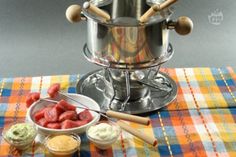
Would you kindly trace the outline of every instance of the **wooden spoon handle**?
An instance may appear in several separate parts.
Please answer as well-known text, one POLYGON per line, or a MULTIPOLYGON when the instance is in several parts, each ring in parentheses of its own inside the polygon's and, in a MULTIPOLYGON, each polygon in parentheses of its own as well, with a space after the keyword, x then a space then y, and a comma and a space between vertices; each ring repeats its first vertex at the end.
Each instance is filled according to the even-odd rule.
POLYGON ((142 23, 147 22, 149 18, 155 14, 155 13, 164 9, 168 7, 177 1, 178 0, 166 0, 166 1, 160 4, 158 4, 154 5, 141 16, 139 21, 142 23))
POLYGON ((91 3, 90 2, 86 2, 83 4, 83 8, 88 10, 97 15, 98 16, 102 17, 103 18, 108 21, 109 20, 111 19, 109 14, 104 11, 101 9, 97 7, 91 3))
POLYGON ((108 110, 107 112, 106 110, 106 115, 110 117, 111 117, 124 120, 137 123, 145 125, 149 125, 150 123, 150 119, 146 117, 137 116, 124 113, 112 111, 113 110, 108 110))
POLYGON ((119 120, 119 121, 116 122, 122 129, 128 132, 138 138, 139 138, 147 143, 152 145, 155 146, 157 145, 157 139, 154 137, 152 137, 137 130, 131 127, 125 123, 119 120))

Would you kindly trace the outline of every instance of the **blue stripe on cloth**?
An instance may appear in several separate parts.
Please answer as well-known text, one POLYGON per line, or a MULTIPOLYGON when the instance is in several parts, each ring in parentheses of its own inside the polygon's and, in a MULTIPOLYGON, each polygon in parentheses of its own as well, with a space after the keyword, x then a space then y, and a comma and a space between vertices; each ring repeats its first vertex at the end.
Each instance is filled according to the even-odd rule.
POLYGON ((69 87, 68 89, 68 93, 76 93, 76 88, 74 87, 69 87))
POLYGON ((117 157, 124 156, 123 151, 122 153, 122 149, 113 149, 113 156, 117 157))
POLYGON ((227 152, 227 149, 226 149, 224 144, 223 141, 216 141, 215 144, 216 144, 216 148, 217 152, 222 153, 223 152, 227 152))
POLYGON ((216 84, 219 86, 226 86, 224 80, 216 80, 216 84))
POLYGON ((7 103, 1 103, 0 106, 0 116, 4 116, 5 112, 7 111, 8 105, 7 103))
POLYGON ((158 117, 159 116, 155 113, 148 116, 152 119, 157 119, 158 117))
POLYGON ((178 85, 179 84, 181 88, 188 87, 188 85, 186 81, 178 81, 178 85))
POLYGON ((10 96, 11 94, 11 90, 10 89, 6 89, 4 88, 2 92, 2 96, 10 96))
POLYGON ((206 152, 214 152, 214 149, 211 141, 209 141, 203 140, 205 141, 201 141, 203 145, 206 152))
POLYGON ((126 148, 126 153, 127 157, 133 156, 137 156, 137 153, 135 148, 133 147, 128 147, 130 148, 126 148))
POLYGON ((224 98, 228 105, 229 106, 236 106, 234 99, 230 93, 222 92, 222 94, 224 98))
POLYGON ((170 116, 170 115, 168 111, 161 111, 160 113, 162 118, 169 118, 170 116))
POLYGON ((172 140, 176 139, 176 141, 179 141, 175 138, 177 137, 175 133, 175 130, 173 126, 164 126, 166 133, 166 134, 172 138, 172 140))
POLYGON ((229 111, 232 113, 230 114, 236 115, 236 108, 229 108, 229 111))
POLYGON ((198 80, 191 80, 193 81, 190 80, 189 82, 192 88, 195 87, 193 88, 198 87, 199 87, 199 85, 197 81, 198 80))
POLYGON ((4 122, 5 118, 2 116, 0 116, 0 126, 1 128, 4 127, 4 122))
POLYGON ((231 74, 230 73, 228 69, 224 67, 225 68, 219 68, 223 75, 227 74, 225 75, 227 75, 231 74))
POLYGON ((70 75, 69 79, 70 85, 70 87, 68 89, 68 93, 76 93, 76 87, 77 79, 77 75, 70 75))
POLYGON ((173 154, 176 155, 183 154, 181 147, 181 145, 177 144, 172 144, 174 145, 170 145, 171 149, 173 154))
POLYGON ((153 127, 153 132, 155 137, 157 137, 157 139, 165 138, 164 137, 164 136, 163 132, 162 127, 155 127, 154 129, 153 127))
POLYGON ((220 75, 218 69, 216 68, 211 68, 211 71, 213 75, 220 75))
POLYGON ((90 157, 91 155, 90 151, 90 147, 88 138, 87 138, 85 133, 81 135, 80 134, 81 141, 84 141, 81 143, 80 152, 80 157, 90 157))
POLYGON ((235 86, 234 81, 231 79, 227 79, 226 81, 229 87, 230 86, 235 86))
POLYGON ((193 110, 189 110, 189 111, 191 118, 193 118, 197 116, 199 116, 199 114, 197 110, 195 109, 191 109, 193 110))
POLYGON ((5 81, 3 82, 8 83, 13 83, 14 82, 14 78, 8 78, 3 80, 5 81))
POLYGON ((221 94, 225 97, 224 98, 228 99, 232 99, 232 95, 229 93, 224 92, 221 94))
POLYGON ((47 90, 49 89, 46 89, 42 88, 41 91, 42 96, 43 95, 47 95, 47 90))
POLYGON ((170 153, 167 145, 158 145, 158 150, 160 154, 160 156, 170 156, 170 153))

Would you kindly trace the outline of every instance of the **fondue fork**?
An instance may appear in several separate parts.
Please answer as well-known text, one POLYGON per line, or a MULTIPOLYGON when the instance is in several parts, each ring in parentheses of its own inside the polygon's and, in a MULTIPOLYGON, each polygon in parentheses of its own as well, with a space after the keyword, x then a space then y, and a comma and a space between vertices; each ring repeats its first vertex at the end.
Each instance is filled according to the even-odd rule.
MULTIPOLYGON (((123 113, 121 113, 113 111, 109 111, 105 112, 93 109, 91 109, 84 105, 79 102, 80 105, 82 105, 82 106, 75 106, 78 108, 84 109, 88 109, 88 110, 96 112, 108 119, 108 120, 117 124, 124 130, 128 132, 134 136, 150 144, 155 147, 157 144, 157 139, 153 136, 148 135, 135 129, 131 127, 126 123, 120 120, 116 121, 117 120, 110 118, 112 117, 114 118, 118 118, 120 119, 129 121, 134 122, 141 124, 146 124, 147 126, 147 120, 149 125, 150 121, 150 119, 138 116, 131 115, 123 113), (106 114, 109 113, 108 115, 106 114), (84 107, 82 107, 83 105, 84 107), (109 117, 110 115, 111 117, 109 117), (140 123, 141 122, 143 123, 140 123)), ((39 100, 47 101, 50 102, 54 103, 58 103, 58 101, 45 98, 40 98, 39 100)), ((74 99, 74 102, 75 100, 78 104, 78 101, 74 99)))
MULTIPOLYGON (((149 125, 150 123, 150 119, 145 117, 135 116, 137 115, 132 115, 124 113, 116 112, 117 111, 108 110, 105 112, 106 111, 101 111, 94 109, 88 108, 87 106, 76 100, 71 97, 67 96, 68 98, 81 105, 82 106, 75 106, 78 108, 85 109, 89 109, 87 110, 93 111, 98 113, 104 117, 110 120, 111 120, 115 121, 109 117, 111 117, 119 119, 126 120, 132 122, 133 122, 144 125, 149 125)), ((54 103, 58 103, 59 101, 54 100, 45 98, 40 98, 40 100, 42 100, 54 103)), ((65 94, 61 94, 64 95, 65 97, 65 94)), ((59 92, 60 94, 62 93, 60 92, 59 92)))
POLYGON ((161 11, 166 8, 168 7, 177 1, 178 0, 166 0, 166 1, 160 4, 158 4, 154 5, 141 16, 139 20, 141 23, 144 23, 148 21, 151 16, 155 15, 156 12, 161 11))

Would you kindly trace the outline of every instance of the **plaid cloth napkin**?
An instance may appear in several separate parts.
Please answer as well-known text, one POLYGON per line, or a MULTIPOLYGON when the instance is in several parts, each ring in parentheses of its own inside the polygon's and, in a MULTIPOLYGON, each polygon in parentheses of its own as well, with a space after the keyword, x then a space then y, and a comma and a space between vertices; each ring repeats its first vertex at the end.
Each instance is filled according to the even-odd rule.
MULTIPOLYGON (((154 135, 158 141, 158 146, 155 148, 134 137, 123 130, 121 135, 115 144, 109 149, 105 151, 101 151, 88 141, 85 135, 81 135, 82 142, 80 154, 81 157, 106 157, 118 157, 122 156, 126 157, 145 156, 149 157, 168 156, 173 156, 177 157, 184 156, 189 157, 220 156, 236 156, 236 89, 235 82, 236 76, 232 68, 229 67, 225 68, 196 68, 160 69, 174 79, 178 87, 178 94, 176 99, 166 107, 151 114, 150 113, 151 122, 151 126, 143 126, 133 123, 128 124, 146 134, 154 135)), ((47 88, 54 83, 59 82, 65 90, 70 93, 75 93, 75 85, 79 79, 79 75, 64 75, 60 76, 25 77, 11 78, 0 78, 0 133, 9 123, 16 122, 21 122, 25 121, 26 110, 25 101, 26 95, 30 92, 40 92, 42 96, 46 96, 47 88)), ((20 152, 11 147, 0 136, 0 156, 35 156, 40 157, 45 156, 43 150, 36 142, 28 152, 20 152)))

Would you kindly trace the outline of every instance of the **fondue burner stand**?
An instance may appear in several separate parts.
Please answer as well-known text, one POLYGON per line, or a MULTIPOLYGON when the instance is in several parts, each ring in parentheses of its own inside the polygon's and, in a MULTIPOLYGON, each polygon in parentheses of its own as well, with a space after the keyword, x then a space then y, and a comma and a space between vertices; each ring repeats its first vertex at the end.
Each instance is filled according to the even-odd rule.
MULTIPOLYGON (((95 71, 83 76, 77 84, 77 92, 84 95, 88 96, 95 100, 100 106, 102 110, 113 110, 120 111, 132 114, 138 114, 150 112, 161 108, 165 106, 175 99, 177 92, 177 87, 174 81, 167 75, 159 71, 161 64, 167 61, 173 56, 173 50, 170 44, 168 52, 156 66, 141 70, 129 70, 115 69, 109 68, 108 64, 107 67, 100 70, 95 71)), ((98 64, 97 59, 95 63, 91 55, 85 44, 84 51, 85 57, 91 62, 98 64)), ((99 64, 104 66, 106 64, 103 62, 99 64)))
POLYGON ((185 35, 191 32, 193 27, 192 21, 187 17, 180 17, 176 22, 169 20, 172 12, 169 6, 177 0, 92 0, 85 2, 82 9, 79 5, 73 5, 68 8, 66 12, 67 19, 73 23, 82 20, 86 20, 88 28, 87 37, 88 38, 83 50, 84 55, 87 60, 104 68, 91 72, 83 76, 77 84, 76 88, 78 93, 88 96, 95 100, 100 106, 102 111, 111 110, 124 112, 132 114, 139 114, 151 112, 161 108, 167 105, 175 99, 177 94, 177 87, 175 82, 166 74, 160 71, 160 67, 172 57, 174 53, 172 46, 169 42, 169 29, 175 29, 178 34, 185 35))

